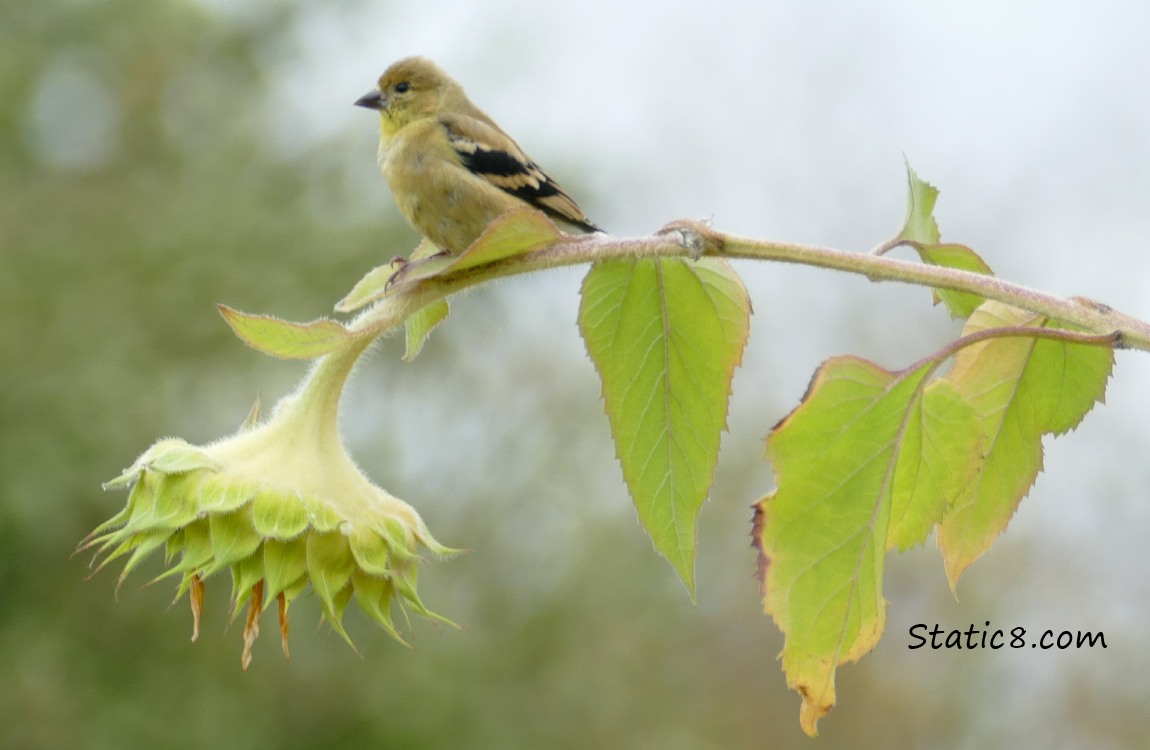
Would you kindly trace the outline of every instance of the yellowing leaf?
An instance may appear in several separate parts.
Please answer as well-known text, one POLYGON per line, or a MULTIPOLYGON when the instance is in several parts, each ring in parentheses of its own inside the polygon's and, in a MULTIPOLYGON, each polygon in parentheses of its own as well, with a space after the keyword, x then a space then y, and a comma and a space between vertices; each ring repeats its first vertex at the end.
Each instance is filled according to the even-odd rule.
POLYGON ((307 323, 294 323, 271 316, 247 314, 223 305, 219 305, 220 312, 239 338, 254 349, 282 359, 313 359, 335 351, 345 345, 351 334, 341 323, 329 319, 321 319, 307 323))
POLYGON ((838 665, 858 659, 874 647, 884 628, 886 602, 882 595, 883 556, 890 547, 917 544, 941 518, 949 500, 959 493, 973 472, 982 436, 970 406, 951 386, 924 385, 935 364, 931 361, 895 374, 855 357, 830 359, 819 369, 802 403, 771 432, 766 452, 777 474, 777 489, 757 504, 754 541, 760 552, 764 606, 786 636, 782 659, 789 685, 804 697, 799 719, 806 733, 816 735, 817 722, 835 703, 834 675, 838 665))
MULTIPOLYGON (((1076 426, 1097 401, 1101 401, 1114 359, 1110 348, 1041 338, 1015 336, 994 338, 961 349, 948 378, 974 406, 988 438, 982 464, 966 492, 952 507, 939 528, 939 539, 948 578, 953 589, 964 570, 986 551, 1008 523, 1042 467, 1042 435, 1063 433, 1076 426)), ((985 303, 969 318, 963 334, 1005 326, 1052 327, 1049 319, 993 301, 985 303)))
POLYGON ((670 561, 694 597, 694 563, 696 547, 696 518, 712 482, 734 368, 739 364, 749 328, 750 305, 741 282, 727 263, 710 258, 693 262, 677 259, 627 259, 596 264, 583 282, 579 327, 603 383, 603 396, 623 473, 641 521, 659 551, 670 561))

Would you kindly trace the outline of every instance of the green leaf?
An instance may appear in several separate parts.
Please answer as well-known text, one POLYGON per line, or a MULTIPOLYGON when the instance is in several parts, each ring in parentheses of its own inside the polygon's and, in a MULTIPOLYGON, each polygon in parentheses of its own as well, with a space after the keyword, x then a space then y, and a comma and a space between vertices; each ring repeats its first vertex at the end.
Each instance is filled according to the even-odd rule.
POLYGON ((910 550, 914 545, 922 544, 954 500, 959 498, 980 466, 984 436, 973 406, 947 381, 935 381, 928 384, 920 401, 915 401, 898 448, 898 461, 890 501, 890 523, 887 533, 887 549, 910 550))
POLYGON ((640 518, 659 552, 671 562, 694 598, 694 563, 696 548, 696 518, 712 482, 734 368, 739 364, 749 329, 750 304, 741 281, 728 265, 714 258, 695 261, 673 258, 616 260, 595 265, 584 280, 579 321, 581 333, 602 380, 603 396, 623 473, 640 518))
POLYGON ((906 214, 899 238, 922 244, 937 244, 940 240, 940 233, 933 212, 939 192, 936 188, 919 178, 908 162, 906 165, 908 177, 908 201, 906 214))
POLYGON ((393 279, 380 297, 384 297, 396 290, 422 280, 446 273, 448 268, 455 262, 456 257, 446 254, 417 258, 413 258, 400 268, 393 279))
POLYGON ((450 310, 448 301, 441 299, 427 305, 408 317, 405 323, 406 345, 403 361, 410 362, 419 354, 425 341, 430 334, 439 324, 445 320, 450 310))
POLYGON ((414 253, 410 262, 398 272, 384 291, 384 295, 394 290, 437 275, 461 271, 537 250, 563 239, 564 235, 547 216, 540 211, 530 208, 509 210, 492 221, 480 236, 458 256, 443 254, 417 258, 414 253))
POLYGON ((522 208, 509 211, 496 218, 472 244, 461 253, 449 267, 447 271, 452 272, 487 264, 539 249, 562 239, 563 235, 552 221, 541 211, 531 208, 522 208))
POLYGON ((375 267, 356 283, 348 294, 336 304, 334 309, 338 312, 345 313, 357 310, 386 295, 388 285, 397 272, 404 264, 396 260, 387 264, 375 267))
POLYGON ((295 323, 267 315, 255 315, 241 312, 220 304, 219 310, 236 335, 249 346, 266 354, 283 359, 313 359, 340 349, 352 336, 345 326, 331 319, 320 319, 307 323, 295 323))
MULTIPOLYGON (((939 529, 939 542, 950 583, 953 589, 962 573, 990 547, 1009 521, 1041 470, 1043 453, 1041 439, 1044 434, 1060 434, 1075 427, 1096 402, 1101 402, 1114 359, 1111 348, 1039 338, 1014 336, 995 338, 962 348, 947 379, 957 387, 973 405, 988 437, 982 463, 965 492, 951 507, 939 529)), ((1049 319, 993 301, 985 303, 968 320, 963 334, 1004 326, 1053 327, 1049 319)))
POLYGON ((761 553, 764 605, 786 636, 782 658, 789 685, 804 697, 800 720, 807 734, 815 734, 817 722, 835 703, 834 673, 839 664, 856 660, 874 647, 884 628, 886 602, 881 593, 885 551, 919 542, 942 516, 949 498, 957 495, 974 468, 981 435, 969 405, 950 387, 925 387, 926 379, 936 366, 932 361, 895 374, 855 357, 830 359, 819 369, 802 403, 770 433, 766 451, 777 476, 777 489, 757 505, 754 541, 761 553))
MULTIPOLYGON (((939 230, 933 214, 939 191, 928 183, 920 179, 908 163, 908 204, 903 226, 898 237, 909 242, 915 248, 923 262, 933 265, 969 271, 989 275, 994 275, 988 264, 970 248, 960 244, 941 244, 939 230)), ((934 303, 943 302, 952 316, 957 319, 967 318, 985 299, 979 295, 951 290, 935 288, 932 292, 934 303)))
POLYGON ((951 502, 960 497, 979 466, 985 437, 974 409, 967 399, 949 382, 937 379, 926 386, 922 400, 913 404, 899 448, 899 459, 893 483, 887 548, 903 551, 922 543, 944 515, 951 502))
POLYGON ((336 312, 352 312, 386 296, 396 275, 411 262, 434 255, 440 250, 428 240, 424 239, 410 255, 411 261, 396 257, 388 264, 376 267, 369 271, 335 307, 336 312))
MULTIPOLYGON (((993 272, 985 261, 970 248, 959 244, 916 245, 916 250, 924 262, 933 265, 969 271, 986 275, 993 276, 993 272)), ((967 319, 986 299, 980 295, 948 289, 934 288, 932 291, 934 304, 943 302, 954 319, 967 319)))

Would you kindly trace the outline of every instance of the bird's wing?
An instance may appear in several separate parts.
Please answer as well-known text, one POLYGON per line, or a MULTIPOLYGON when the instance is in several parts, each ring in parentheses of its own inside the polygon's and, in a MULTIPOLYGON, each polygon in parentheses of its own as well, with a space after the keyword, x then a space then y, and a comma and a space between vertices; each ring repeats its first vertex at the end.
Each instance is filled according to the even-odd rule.
POLYGON ((440 117, 439 122, 444 129, 453 148, 467 169, 497 187, 554 216, 591 232, 600 231, 556 182, 527 157, 513 140, 500 130, 478 119, 464 115, 447 114, 440 117))

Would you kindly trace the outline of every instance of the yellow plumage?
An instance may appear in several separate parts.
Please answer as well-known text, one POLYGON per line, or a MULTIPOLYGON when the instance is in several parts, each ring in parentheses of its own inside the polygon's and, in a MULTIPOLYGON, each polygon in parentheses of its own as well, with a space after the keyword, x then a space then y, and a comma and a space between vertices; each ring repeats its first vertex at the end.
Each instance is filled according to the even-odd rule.
POLYGON ((558 184, 542 171, 492 119, 470 102, 460 85, 428 59, 413 56, 396 62, 381 75, 376 88, 356 101, 357 105, 380 111, 379 165, 402 215, 418 231, 443 250, 457 255, 473 242, 494 218, 509 210, 527 205, 543 210, 565 228, 581 232, 600 231, 558 184))

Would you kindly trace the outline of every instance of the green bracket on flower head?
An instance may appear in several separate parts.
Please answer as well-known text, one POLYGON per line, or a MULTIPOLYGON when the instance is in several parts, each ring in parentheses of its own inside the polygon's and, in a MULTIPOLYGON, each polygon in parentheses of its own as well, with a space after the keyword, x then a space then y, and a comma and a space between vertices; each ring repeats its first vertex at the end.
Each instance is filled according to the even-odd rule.
POLYGON ((178 574, 183 578, 178 595, 183 595, 194 571, 204 569, 214 556, 209 518, 201 518, 189 524, 171 536, 168 543, 165 562, 171 566, 169 570, 153 579, 153 583, 178 574), (181 557, 176 565, 171 565, 177 554, 181 557))
POLYGON ((266 538, 281 540, 288 540, 297 537, 305 531, 309 525, 308 508, 302 501, 291 503, 282 502, 276 492, 262 491, 255 495, 252 507, 252 519, 254 528, 257 533, 266 538))
POLYGON ((351 553, 358 565, 359 569, 370 575, 381 577, 389 577, 393 571, 391 550, 396 546, 389 540, 382 538, 371 529, 360 527, 352 531, 348 538, 351 553))
POLYGON ((354 594, 370 618, 402 642, 388 611, 394 597, 432 620, 450 622, 426 609, 414 588, 419 544, 440 558, 456 552, 436 542, 415 509, 369 482, 347 457, 336 428, 337 395, 362 347, 347 346, 321 360, 302 389, 283 401, 266 423, 244 426, 231 437, 206 446, 194 446, 177 439, 160 440, 109 486, 131 488, 125 508, 83 540, 81 549, 97 547, 101 568, 113 559, 128 557, 120 580, 156 550, 166 546, 168 571, 158 577, 181 576, 177 597, 190 590, 197 633, 202 603, 203 581, 226 569, 232 573, 232 618, 247 604, 242 665, 249 665, 260 612, 279 599, 281 636, 286 654, 287 605, 309 585, 317 592, 326 621, 350 643, 342 622, 343 611, 354 594))
POLYGON ((309 535, 307 542, 307 565, 312 586, 320 600, 321 608, 329 624, 354 648, 353 644, 342 624, 343 613, 352 592, 351 580, 357 566, 346 536, 337 532, 309 535))
POLYGON ((242 477, 235 477, 224 474, 216 474, 206 478, 201 487, 199 505, 201 512, 210 513, 225 513, 238 509, 253 499, 257 493, 259 486, 256 481, 242 477))
MULTIPOLYGON (((255 588, 264 581, 265 577, 263 555, 252 554, 231 565, 231 571, 233 584, 231 593, 232 611, 229 618, 233 621, 236 619, 245 605, 249 603, 248 597, 255 588)), ((261 611, 265 605, 262 600, 260 604, 261 611)))
POLYGON ((241 560, 253 555, 264 540, 255 530, 253 526, 250 504, 229 513, 211 515, 209 519, 214 555, 213 563, 206 572, 205 576, 224 569, 241 560))
POLYGON ((263 549, 263 558, 265 577, 265 607, 280 593, 290 591, 298 585, 306 585, 308 578, 307 549, 307 536, 302 536, 286 541, 271 539, 265 541, 263 549))
POLYGON ((361 609, 365 612, 382 627, 394 638, 405 645, 410 645, 395 628, 391 613, 391 603, 395 593, 394 582, 389 578, 377 577, 358 570, 353 573, 352 581, 355 597, 361 609))
POLYGON ((192 471, 196 469, 216 469, 220 468, 199 447, 193 446, 178 438, 170 438, 159 441, 150 448, 119 476, 103 484, 103 489, 117 489, 131 487, 146 468, 165 474, 177 474, 192 471))

